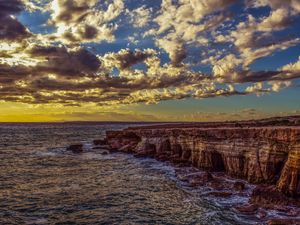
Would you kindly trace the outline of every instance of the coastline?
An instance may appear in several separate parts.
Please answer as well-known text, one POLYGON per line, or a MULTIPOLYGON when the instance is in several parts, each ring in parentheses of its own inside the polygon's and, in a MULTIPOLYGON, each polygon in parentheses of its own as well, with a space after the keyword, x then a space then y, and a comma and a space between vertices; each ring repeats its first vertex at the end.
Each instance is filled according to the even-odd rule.
MULTIPOLYGON (((211 191, 209 195, 223 198, 244 193, 247 183, 255 186, 250 195, 248 204, 235 207, 237 211, 244 214, 258 212, 258 208, 285 210, 290 207, 294 210, 286 212, 292 218, 275 218, 268 224, 295 224, 300 223, 299 213, 300 205, 299 201, 300 193, 300 126, 253 126, 242 124, 227 127, 222 124, 214 123, 213 127, 205 126, 167 125, 161 125, 129 128, 119 131, 107 131, 105 139, 93 143, 114 153, 114 151, 133 154, 137 157, 150 157, 162 161, 168 161, 178 168, 179 173, 178 178, 194 186, 207 186, 217 191, 211 191), (202 172, 189 173, 179 168, 191 168, 201 169, 202 172), (230 177, 243 181, 228 182, 225 177, 230 177)), ((260 213, 263 218, 265 213, 260 213)))

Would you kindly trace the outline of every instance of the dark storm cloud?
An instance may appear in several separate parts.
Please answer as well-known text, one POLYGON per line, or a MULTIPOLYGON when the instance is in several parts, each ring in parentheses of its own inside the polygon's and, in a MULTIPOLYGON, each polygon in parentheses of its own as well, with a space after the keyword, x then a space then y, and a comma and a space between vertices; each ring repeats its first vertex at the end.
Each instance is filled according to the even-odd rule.
POLYGON ((70 51, 65 47, 51 47, 37 46, 29 50, 29 54, 33 57, 41 57, 45 59, 45 61, 38 63, 34 69, 36 73, 49 73, 56 74, 61 76, 77 78, 75 77, 95 76, 101 64, 100 60, 96 56, 90 52, 83 48, 75 51, 70 51))
POLYGON ((20 12, 24 9, 24 5, 23 5, 22 1, 18 0, 0 0, 0 18, 15 14, 19 13, 20 12))
POLYGON ((24 7, 23 3, 19 0, 0 0, 0 39, 5 40, 11 41, 12 40, 20 40, 22 39, 30 36, 30 34, 26 27, 13 17, 12 16, 21 12, 24 8, 24 7))

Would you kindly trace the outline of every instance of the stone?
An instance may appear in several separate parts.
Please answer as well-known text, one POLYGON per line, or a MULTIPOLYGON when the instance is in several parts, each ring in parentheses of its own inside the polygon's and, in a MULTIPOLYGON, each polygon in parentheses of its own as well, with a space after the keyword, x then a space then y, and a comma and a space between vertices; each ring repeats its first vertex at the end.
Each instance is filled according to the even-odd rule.
POLYGON ((255 214, 257 212, 258 208, 259 207, 255 204, 246 204, 248 205, 238 206, 240 207, 235 207, 236 210, 244 214, 255 214))
POLYGON ((107 143, 106 139, 96 139, 98 140, 93 140, 93 144, 96 145, 107 145, 107 143))
POLYGON ((74 153, 82 153, 83 151, 83 144, 73 144, 68 147, 67 148, 68 151, 72 151, 74 153))
POLYGON ((263 219, 267 217, 267 213, 266 210, 262 209, 259 209, 257 213, 257 217, 261 219, 263 219))

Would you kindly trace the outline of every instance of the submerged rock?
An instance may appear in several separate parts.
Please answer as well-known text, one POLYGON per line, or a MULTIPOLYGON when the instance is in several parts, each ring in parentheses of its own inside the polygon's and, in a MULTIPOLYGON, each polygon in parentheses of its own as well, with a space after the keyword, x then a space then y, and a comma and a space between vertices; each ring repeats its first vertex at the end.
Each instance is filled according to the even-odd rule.
POLYGON ((68 147, 67 148, 68 151, 72 151, 74 153, 82 153, 83 151, 83 144, 73 144, 68 147))
POLYGON ((96 139, 98 140, 94 140, 93 143, 95 145, 107 145, 107 143, 106 139, 96 139))
POLYGON ((108 155, 109 153, 109 151, 104 151, 100 153, 103 155, 108 155))

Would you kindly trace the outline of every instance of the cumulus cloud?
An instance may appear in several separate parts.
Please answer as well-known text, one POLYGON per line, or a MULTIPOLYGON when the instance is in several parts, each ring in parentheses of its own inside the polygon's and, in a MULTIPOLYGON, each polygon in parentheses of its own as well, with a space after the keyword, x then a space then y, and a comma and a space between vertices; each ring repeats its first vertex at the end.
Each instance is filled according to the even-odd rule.
POLYGON ((172 64, 176 66, 180 66, 183 60, 186 58, 187 54, 186 50, 182 42, 178 41, 163 39, 158 39, 156 43, 168 53, 171 60, 172 64))
POLYGON ((107 65, 111 67, 114 66, 118 67, 121 70, 127 69, 134 65, 138 63, 143 62, 148 58, 151 57, 157 53, 152 49, 146 49, 143 51, 137 49, 134 51, 129 50, 131 49, 123 49, 116 53, 110 53, 105 55, 104 60, 107 65))
POLYGON ((173 64, 179 66, 185 57, 186 59, 187 51, 185 45, 195 44, 196 45, 206 45, 208 41, 201 33, 204 33, 211 29, 217 27, 229 17, 229 14, 225 14, 223 11, 229 6, 235 2, 235 0, 209 1, 204 2, 198 1, 183 0, 176 2, 176 3, 170 0, 162 0, 161 9, 157 17, 153 21, 158 25, 158 29, 152 29, 145 34, 157 36, 161 37, 157 39, 156 44, 167 52, 173 64), (209 17, 205 19, 206 16, 210 16, 209 17), (219 13, 214 15, 213 13, 219 13))
POLYGON ((278 0, 247 0, 248 4, 254 7, 259 7, 268 6, 272 8, 272 9, 285 8, 289 8, 296 11, 296 12, 300 12, 300 4, 298 0, 284 0, 286 1, 278 0))
POLYGON ((282 70, 285 71, 296 72, 300 72, 300 55, 297 62, 288 64, 282 67, 282 70))
POLYGON ((147 8, 145 5, 128 12, 127 12, 129 15, 131 19, 131 23, 132 23, 134 27, 139 28, 141 28, 147 26, 151 18, 151 15, 152 9, 147 8))
POLYGON ((268 83, 272 86, 271 87, 272 91, 277 92, 281 91, 280 90, 288 87, 291 86, 292 82, 291 84, 291 81, 272 81, 268 83))
POLYGON ((57 38, 66 43, 73 44, 71 43, 97 42, 106 41, 110 42, 115 39, 114 32, 117 28, 117 25, 112 23, 122 12, 124 8, 124 4, 122 0, 115 0, 108 4, 99 4, 99 0, 84 1, 86 0, 76 0, 72 1, 68 0, 53 0, 51 4, 51 18, 48 22, 58 28, 55 34, 50 35, 49 39, 55 40, 57 38))

